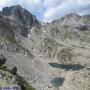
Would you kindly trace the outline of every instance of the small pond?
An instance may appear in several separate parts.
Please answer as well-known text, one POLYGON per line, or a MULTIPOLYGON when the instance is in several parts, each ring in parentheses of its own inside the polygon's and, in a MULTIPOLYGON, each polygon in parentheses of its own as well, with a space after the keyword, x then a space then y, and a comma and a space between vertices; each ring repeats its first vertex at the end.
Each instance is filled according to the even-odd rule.
POLYGON ((83 68, 85 67, 78 64, 73 65, 71 64, 66 65, 64 64, 53 63, 49 63, 49 65, 55 68, 59 68, 67 70, 65 71, 72 70, 73 71, 82 69, 83 68))
POLYGON ((59 87, 63 85, 63 82, 66 80, 64 78, 56 77, 50 82, 52 83, 54 87, 59 87))

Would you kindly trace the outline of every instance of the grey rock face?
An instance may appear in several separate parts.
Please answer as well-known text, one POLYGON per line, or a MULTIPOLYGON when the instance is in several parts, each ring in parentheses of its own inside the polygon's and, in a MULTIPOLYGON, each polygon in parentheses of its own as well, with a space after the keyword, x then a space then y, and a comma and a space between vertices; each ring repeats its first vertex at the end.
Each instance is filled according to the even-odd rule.
POLYGON ((6 7, 2 9, 2 13, 4 16, 10 17, 10 19, 11 19, 17 22, 19 25, 24 26, 25 29, 25 31, 22 32, 23 35, 25 36, 27 36, 28 33, 30 33, 30 30, 33 26, 38 26, 39 24, 38 20, 36 19, 36 17, 26 10, 26 9, 22 8, 20 5, 12 6, 11 7, 6 7), (27 33, 26 32, 27 32, 27 33), (26 33, 26 34, 25 34, 26 33))

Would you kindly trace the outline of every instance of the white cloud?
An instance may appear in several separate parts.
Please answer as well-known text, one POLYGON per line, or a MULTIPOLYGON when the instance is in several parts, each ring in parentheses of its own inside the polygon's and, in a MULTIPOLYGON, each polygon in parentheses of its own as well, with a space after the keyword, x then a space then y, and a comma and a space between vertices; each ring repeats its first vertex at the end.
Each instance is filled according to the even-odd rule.
POLYGON ((4 5, 4 4, 6 0, 0 0, 0 5, 4 5))
POLYGON ((1 11, 2 7, 6 5, 6 1, 8 0, 0 0, 0 9, 1 11))
POLYGON ((63 0, 44 0, 43 2, 44 4, 47 8, 56 7, 61 4, 62 1, 65 1, 63 0))
POLYGON ((42 11, 44 8, 42 1, 43 0, 25 0, 25 3, 28 8, 29 9, 34 12, 42 12, 42 11))
POLYGON ((26 0, 26 4, 30 6, 28 7, 34 10, 36 9, 37 6, 37 10, 40 4, 41 4, 41 0, 26 0))

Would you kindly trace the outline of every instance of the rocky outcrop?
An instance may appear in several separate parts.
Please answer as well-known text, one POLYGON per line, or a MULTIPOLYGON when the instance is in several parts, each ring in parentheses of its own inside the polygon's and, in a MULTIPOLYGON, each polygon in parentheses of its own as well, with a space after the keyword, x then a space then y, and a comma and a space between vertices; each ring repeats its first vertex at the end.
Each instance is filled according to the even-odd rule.
POLYGON ((5 64, 6 60, 6 59, 1 53, 0 56, 0 65, 1 65, 5 64))
MULTIPOLYGON (((8 89, 6 88, 14 90, 16 88, 18 88, 18 90, 21 90, 21 86, 19 85, 18 84, 16 78, 16 76, 12 74, 16 74, 11 72, 10 73, 9 68, 8 70, 6 66, 1 66, 1 65, 5 64, 6 60, 6 58, 1 54, 0 53, 0 89, 8 89)), ((14 71, 16 70, 12 68, 14 71)))
POLYGON ((35 90, 25 79, 17 74, 17 67, 13 65, 11 66, 3 65, 1 64, 5 64, 6 60, 6 58, 2 55, 0 53, 0 89, 3 89, 7 90, 5 89, 14 90, 35 90))
POLYGON ((11 20, 12 20, 16 21, 19 26, 20 24, 20 26, 25 28, 24 32, 22 29, 22 34, 23 36, 27 36, 29 32, 30 34, 31 31, 29 30, 33 27, 37 27, 36 26, 38 27, 39 23, 35 16, 33 15, 25 9, 20 6, 21 5, 15 5, 17 6, 6 7, 2 9, 2 14, 7 17, 11 20))
POLYGON ((17 73, 17 67, 13 65, 12 66, 8 66, 8 70, 14 75, 18 74, 17 73))
POLYGON ((22 86, 19 86, 16 80, 16 77, 14 76, 10 73, 9 72, 0 70, 0 89, 8 89, 6 88, 10 89, 15 90, 15 88, 18 88, 18 90, 22 90, 21 87, 22 86))
POLYGON ((30 26, 37 24, 38 22, 35 16, 33 15, 25 9, 20 6, 21 5, 15 5, 17 6, 6 7, 2 9, 2 14, 5 16, 9 16, 7 17, 11 16, 18 21, 23 24, 30 26))

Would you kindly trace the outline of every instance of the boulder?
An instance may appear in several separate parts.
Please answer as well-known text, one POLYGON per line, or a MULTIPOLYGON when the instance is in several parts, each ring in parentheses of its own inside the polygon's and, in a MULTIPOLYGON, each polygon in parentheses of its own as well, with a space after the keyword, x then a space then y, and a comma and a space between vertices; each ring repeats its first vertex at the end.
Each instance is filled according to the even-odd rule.
POLYGON ((17 71, 17 67, 13 65, 11 66, 9 66, 8 69, 13 75, 16 75, 17 71))
POLYGON ((0 56, 0 65, 1 65, 5 64, 6 60, 6 59, 1 53, 0 56))

